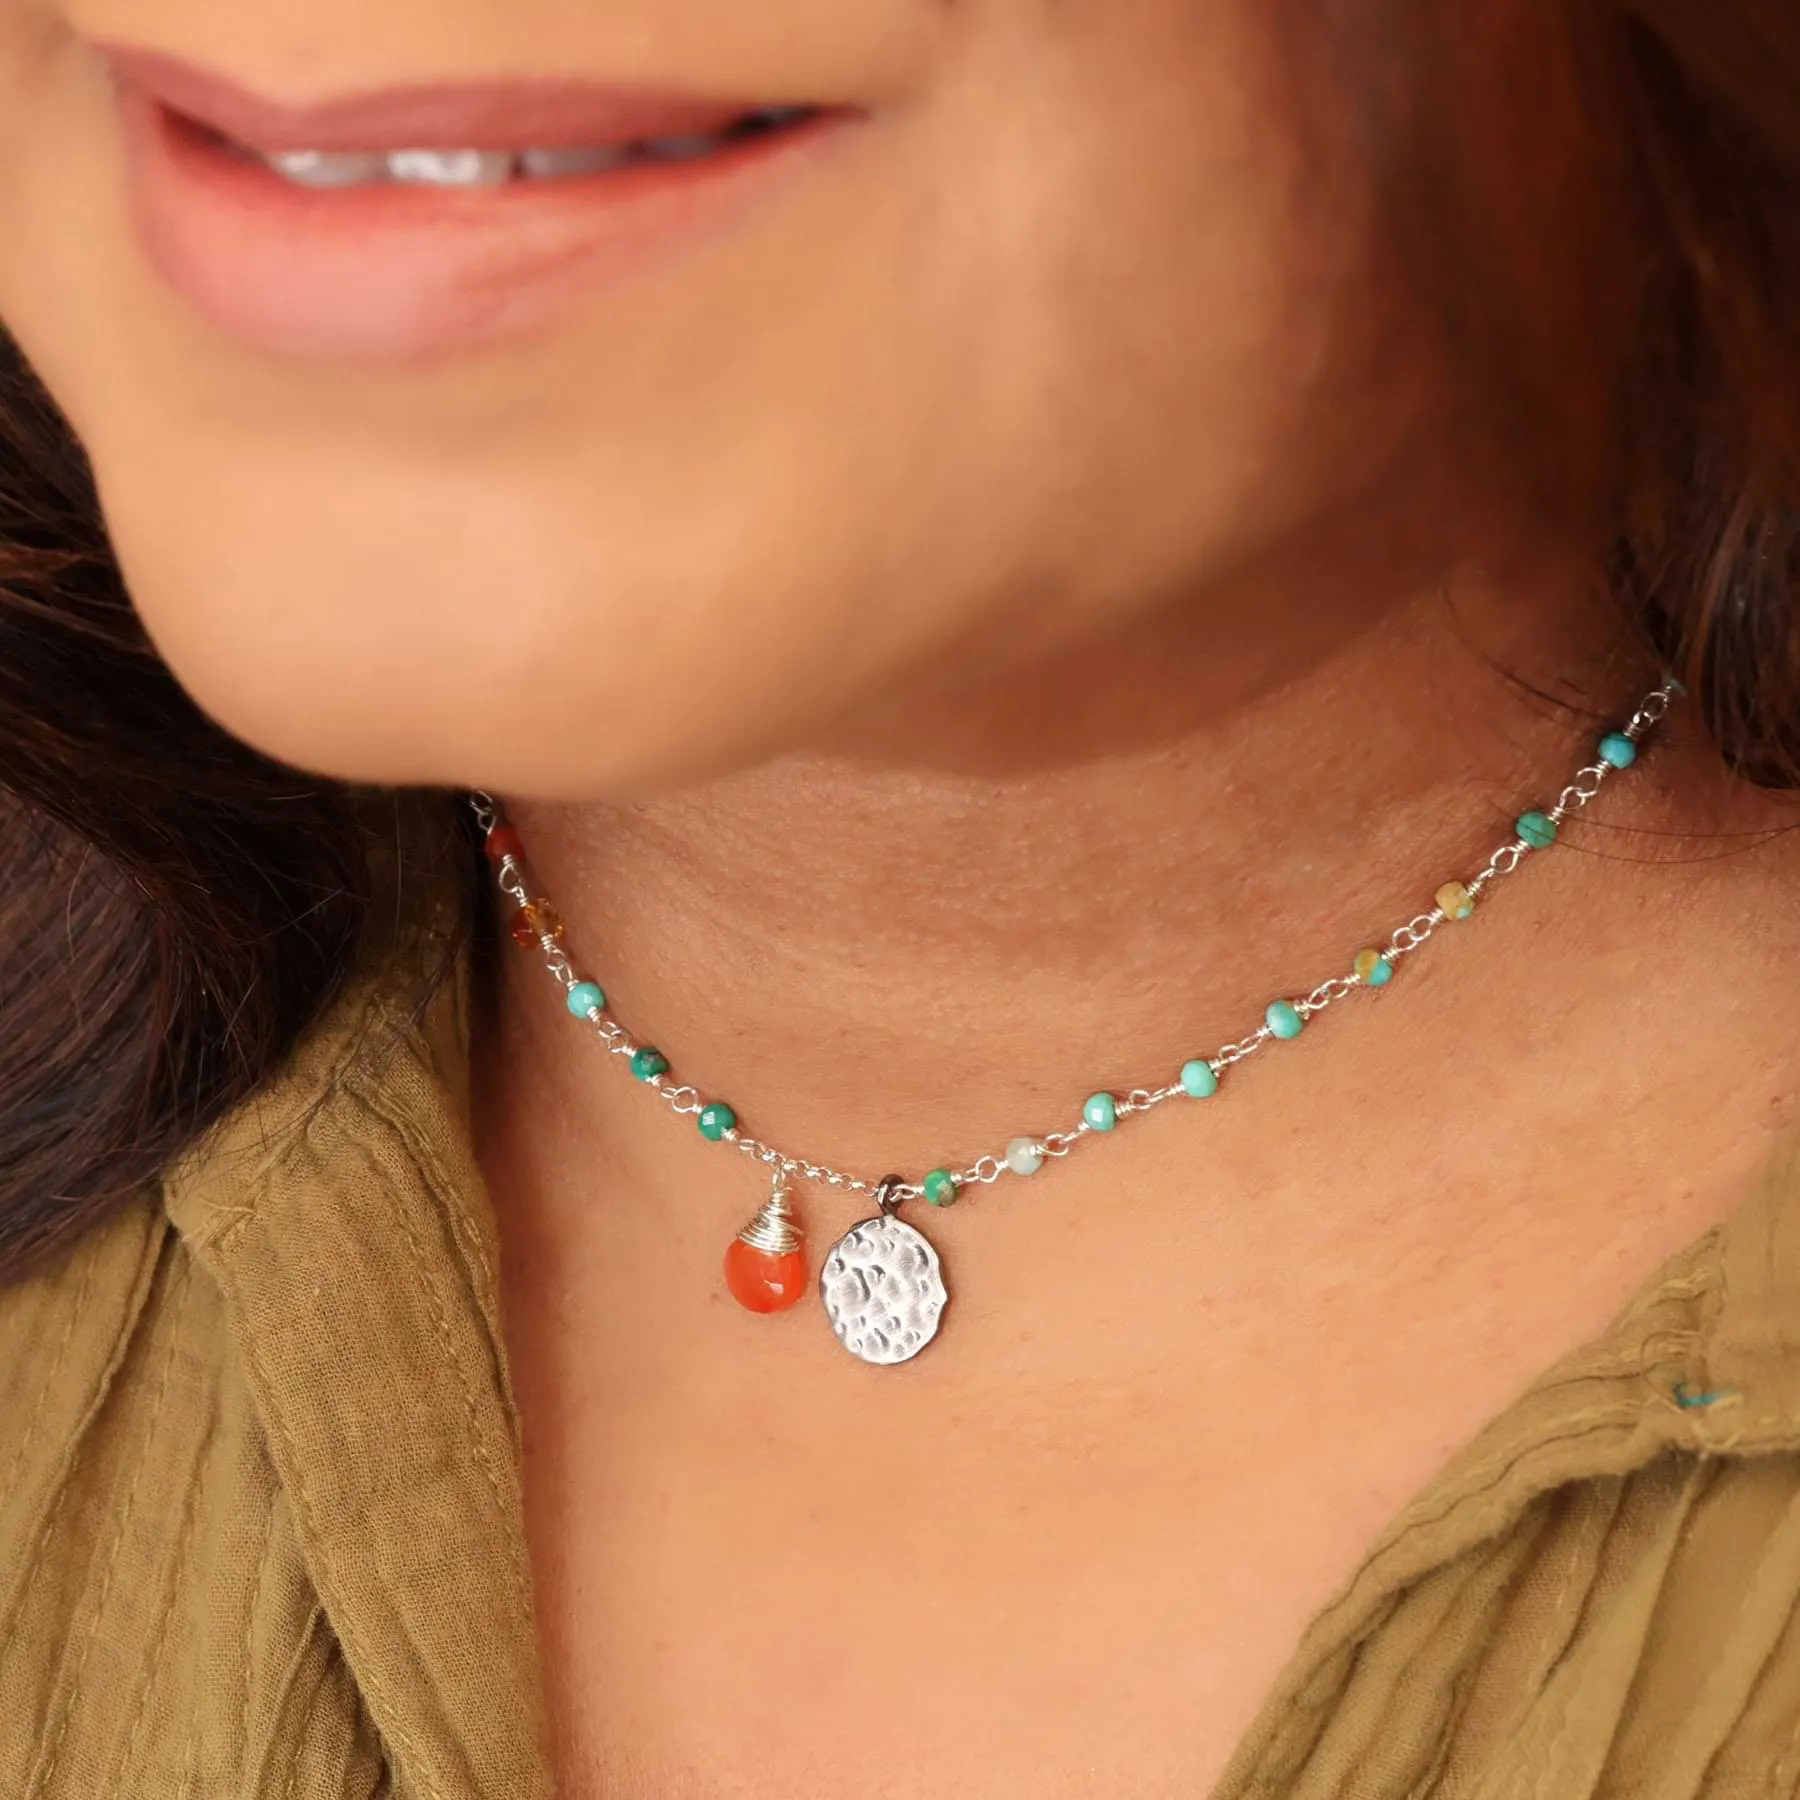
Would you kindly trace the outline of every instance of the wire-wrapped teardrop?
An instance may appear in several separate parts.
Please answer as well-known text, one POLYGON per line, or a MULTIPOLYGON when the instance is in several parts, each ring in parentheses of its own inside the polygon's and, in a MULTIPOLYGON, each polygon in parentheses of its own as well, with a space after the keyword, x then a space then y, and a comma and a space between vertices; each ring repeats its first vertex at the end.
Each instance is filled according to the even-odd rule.
POLYGON ((807 1284, 804 1234, 792 1209, 791 1191, 778 1173, 769 1197, 728 1247, 724 1263, 727 1288, 738 1302, 752 1312, 768 1313, 784 1310, 796 1304, 807 1284))

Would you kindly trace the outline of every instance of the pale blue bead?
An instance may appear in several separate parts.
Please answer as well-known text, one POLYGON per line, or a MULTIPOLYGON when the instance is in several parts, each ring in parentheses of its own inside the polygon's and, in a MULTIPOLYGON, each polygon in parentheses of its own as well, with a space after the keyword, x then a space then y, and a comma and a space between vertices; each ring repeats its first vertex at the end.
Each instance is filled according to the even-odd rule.
POLYGON ((1117 1103, 1114 1095, 1108 1092, 1093 1094, 1085 1103, 1082 1110, 1084 1120, 1090 1129, 1097 1132, 1108 1132, 1114 1129, 1117 1122, 1117 1103))
POLYGON ((1196 1059, 1185 1064, 1180 1075, 1181 1085, 1187 1094, 1196 1098, 1209 1097, 1217 1092, 1219 1084, 1217 1075, 1208 1061, 1204 1059, 1196 1059))
POLYGON ((1638 754, 1637 746, 1632 739, 1623 733, 1608 733, 1599 743, 1598 753, 1602 760, 1613 768, 1621 770, 1628 768, 1635 762, 1638 754))
POLYGON ((1284 998, 1270 1003, 1266 1013, 1266 1023, 1272 1035, 1279 1039, 1291 1039, 1299 1036, 1304 1024, 1304 1018, 1292 1002, 1284 998))
POLYGON ((587 1018, 593 1011, 603 1010, 606 1004, 605 994, 599 985, 591 981, 582 981, 571 987, 568 993, 567 1000, 569 1012, 579 1018, 587 1018))
POLYGON ((1008 1168, 1015 1174, 1028 1177, 1038 1172, 1043 1166, 1045 1154, 1038 1140, 1028 1137, 1019 1137, 1010 1141, 1006 1148, 1005 1159, 1008 1168))

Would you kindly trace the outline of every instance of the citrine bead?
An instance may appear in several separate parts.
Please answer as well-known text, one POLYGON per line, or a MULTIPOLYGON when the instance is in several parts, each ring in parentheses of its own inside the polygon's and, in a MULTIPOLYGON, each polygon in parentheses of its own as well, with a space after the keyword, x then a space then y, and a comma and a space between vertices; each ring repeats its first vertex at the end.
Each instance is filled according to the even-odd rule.
POLYGON ((1393 976, 1393 965, 1381 951, 1371 948, 1359 951, 1354 960, 1353 969, 1356 976, 1368 987, 1375 988, 1386 985, 1393 976))
POLYGON ((724 1261, 725 1282, 734 1299, 751 1312, 764 1314, 787 1310, 799 1300, 807 1285, 806 1257, 802 1250, 780 1253, 763 1250, 735 1238, 727 1249, 724 1261))
POLYGON ((1471 916, 1474 909, 1474 899, 1465 885, 1458 881, 1450 881, 1441 886, 1434 897, 1436 906, 1450 920, 1465 920, 1471 916))
POLYGON ((547 939, 554 943, 561 943, 567 930, 561 916, 548 901, 539 899, 529 902, 517 909, 511 923, 511 934, 521 946, 532 947, 547 939))

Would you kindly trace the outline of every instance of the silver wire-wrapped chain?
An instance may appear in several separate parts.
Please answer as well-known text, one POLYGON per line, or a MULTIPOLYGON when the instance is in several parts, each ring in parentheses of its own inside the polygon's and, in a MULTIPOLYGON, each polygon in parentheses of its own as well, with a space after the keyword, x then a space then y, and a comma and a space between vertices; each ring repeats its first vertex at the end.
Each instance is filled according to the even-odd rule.
MULTIPOLYGON (((1424 946, 1445 923, 1467 917, 1483 894, 1532 855, 1553 845, 1563 822, 1594 799, 1610 776, 1635 762, 1637 745, 1659 723, 1682 688, 1671 676, 1648 694, 1625 724, 1601 738, 1594 760, 1577 771, 1550 807, 1521 813, 1513 833, 1469 880, 1447 882, 1437 890, 1433 907, 1395 928, 1385 945, 1360 952, 1353 973, 1329 977, 1302 997, 1274 1001, 1257 1030, 1188 1064, 1175 1084, 1092 1096, 1070 1128, 1012 1140, 1004 1153, 983 1155, 962 1169, 937 1169, 922 1180, 865 1177, 791 1154, 741 1129, 729 1108, 674 1078, 658 1052, 636 1039, 611 1014, 603 998, 579 1012, 606 1050, 633 1063, 640 1078, 677 1114, 698 1117, 707 1136, 726 1143, 774 1172, 776 1180, 802 1181, 879 1200, 884 1215, 900 1202, 921 1199, 944 1205, 965 1187, 991 1185, 1008 1173, 1030 1174, 1046 1159, 1064 1158, 1090 1137, 1110 1132, 1122 1119, 1146 1114, 1174 1099, 1212 1094, 1225 1073, 1273 1040, 1294 1037, 1308 1020, 1359 990, 1387 985, 1395 966, 1424 946)), ((546 968, 568 995, 596 989, 563 948, 564 928, 547 896, 532 891, 525 856, 494 797, 478 789, 468 795, 473 814, 487 841, 498 887, 515 904, 514 936, 539 948, 546 968)))

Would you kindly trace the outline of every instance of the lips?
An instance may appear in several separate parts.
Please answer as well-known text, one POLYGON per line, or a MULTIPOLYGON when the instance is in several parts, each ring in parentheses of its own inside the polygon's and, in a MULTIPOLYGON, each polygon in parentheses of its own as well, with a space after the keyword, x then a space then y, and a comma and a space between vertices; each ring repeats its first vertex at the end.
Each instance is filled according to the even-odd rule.
POLYGON ((403 88, 298 107, 268 101, 193 65, 109 45, 127 148, 133 217, 147 257, 166 282, 219 328, 267 350, 339 357, 409 357, 454 352, 549 327, 603 290, 746 223, 859 115, 850 109, 773 100, 736 102, 549 82, 403 88))

